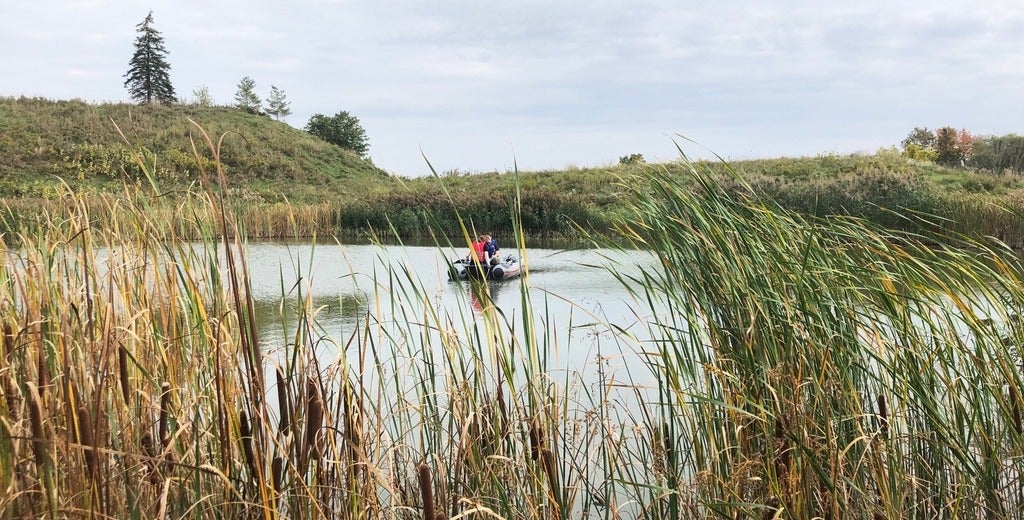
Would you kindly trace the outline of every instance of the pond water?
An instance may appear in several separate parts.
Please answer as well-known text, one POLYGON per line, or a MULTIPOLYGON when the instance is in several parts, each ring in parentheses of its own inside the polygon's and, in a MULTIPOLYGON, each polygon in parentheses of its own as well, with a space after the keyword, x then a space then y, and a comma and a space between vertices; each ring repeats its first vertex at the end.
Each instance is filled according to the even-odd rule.
POLYGON ((257 307, 261 342, 268 352, 285 346, 294 337, 296 320, 289 310, 299 298, 311 300, 320 337, 319 356, 330 362, 366 320, 389 321, 417 320, 426 305, 465 330, 481 320, 489 301, 504 318, 508 334, 522 334, 523 295, 528 293, 535 322, 549 335, 546 367, 553 370, 586 370, 599 354, 602 360, 617 359, 622 363, 646 331, 644 305, 636 303, 615 273, 632 274, 655 265, 652 254, 634 250, 541 248, 503 249, 503 254, 514 253, 522 259, 525 269, 521 277, 487 283, 482 294, 475 284, 448 280, 449 263, 465 251, 433 246, 259 242, 245 247, 257 307))

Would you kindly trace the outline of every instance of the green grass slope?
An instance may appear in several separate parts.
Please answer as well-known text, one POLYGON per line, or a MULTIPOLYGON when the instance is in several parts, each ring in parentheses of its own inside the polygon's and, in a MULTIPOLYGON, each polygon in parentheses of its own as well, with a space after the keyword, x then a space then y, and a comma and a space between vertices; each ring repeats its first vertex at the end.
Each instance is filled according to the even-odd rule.
POLYGON ((142 106, 130 104, 92 104, 79 101, 57 101, 35 98, 0 98, 0 194, 6 197, 48 195, 65 182, 77 189, 101 191, 116 189, 124 180, 145 181, 130 151, 140 151, 148 163, 154 164, 161 190, 180 189, 197 180, 199 175, 190 140, 194 140, 206 166, 212 166, 212 154, 192 120, 202 127, 215 143, 222 140, 221 161, 229 177, 229 186, 243 198, 266 201, 318 202, 343 198, 353 184, 367 189, 388 183, 388 175, 354 153, 322 141, 283 122, 226 107, 170 106, 142 106))

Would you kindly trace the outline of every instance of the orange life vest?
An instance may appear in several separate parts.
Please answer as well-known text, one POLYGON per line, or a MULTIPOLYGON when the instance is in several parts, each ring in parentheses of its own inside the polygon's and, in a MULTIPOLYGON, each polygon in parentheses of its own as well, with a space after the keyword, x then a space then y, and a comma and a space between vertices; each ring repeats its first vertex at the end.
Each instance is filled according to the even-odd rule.
POLYGON ((483 262, 486 260, 485 255, 485 243, 481 241, 477 241, 472 243, 473 252, 476 254, 478 261, 483 262))

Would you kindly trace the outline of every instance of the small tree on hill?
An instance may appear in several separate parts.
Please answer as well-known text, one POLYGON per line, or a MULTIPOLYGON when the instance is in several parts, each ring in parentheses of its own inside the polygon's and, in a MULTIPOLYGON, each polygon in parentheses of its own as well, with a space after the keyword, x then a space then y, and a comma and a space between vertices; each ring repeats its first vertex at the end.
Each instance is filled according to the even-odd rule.
POLYGON ((284 92, 272 84, 269 97, 267 98, 268 104, 267 113, 276 119, 279 120, 286 117, 292 113, 290 106, 290 102, 287 101, 284 92))
POLYGON ((366 157, 369 147, 367 136, 358 119, 346 111, 342 111, 330 117, 318 113, 312 116, 305 126, 305 130, 311 134, 323 140, 341 147, 354 151, 362 157, 366 157))
POLYGON ((134 43, 135 51, 129 63, 129 68, 126 74, 124 86, 128 89, 131 98, 141 103, 174 103, 176 98, 174 89, 169 76, 170 66, 166 59, 167 53, 162 35, 153 26, 153 14, 151 10, 143 21, 137 25, 138 35, 134 43))
POLYGON ((207 86, 202 85, 193 90, 194 104, 198 106, 209 107, 214 106, 214 101, 207 86))
POLYGON ((246 75, 240 81, 238 85, 238 89, 235 95, 235 107, 246 112, 253 114, 260 114, 262 110, 262 101, 255 93, 255 81, 246 75))

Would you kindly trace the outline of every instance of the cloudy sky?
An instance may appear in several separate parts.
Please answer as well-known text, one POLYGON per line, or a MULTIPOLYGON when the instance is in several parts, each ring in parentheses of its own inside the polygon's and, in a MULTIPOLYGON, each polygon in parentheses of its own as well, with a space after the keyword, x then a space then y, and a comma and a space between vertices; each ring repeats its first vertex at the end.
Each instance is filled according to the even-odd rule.
POLYGON ((915 127, 951 126, 987 136, 1024 132, 1024 1, 873 1, 848 2, 639 0, 619 1, 311 1, 48 1, 0 0, 0 96, 35 96, 103 102, 128 100, 123 77, 133 50, 136 28, 151 8, 169 53, 171 78, 179 96, 188 101, 204 85, 218 104, 232 104, 239 80, 249 75, 264 98, 273 84, 284 91, 294 112, 286 121, 300 129, 313 113, 332 115, 344 109, 359 118, 370 139, 370 157, 379 167, 408 177, 429 173, 424 156, 440 171, 532 170, 613 164, 623 155, 642 153, 650 162, 678 159, 677 142, 690 156, 733 159, 869 152, 896 144, 915 127))

